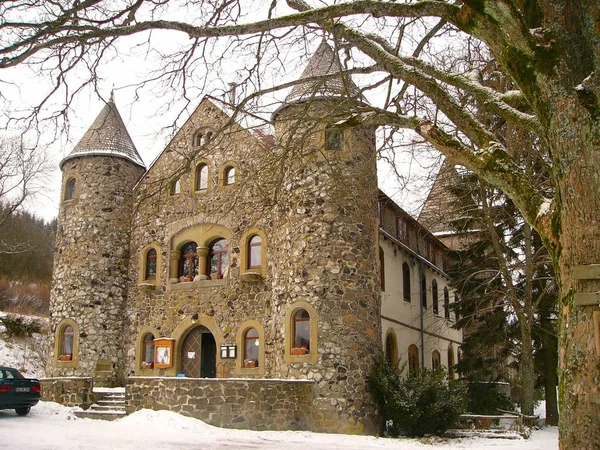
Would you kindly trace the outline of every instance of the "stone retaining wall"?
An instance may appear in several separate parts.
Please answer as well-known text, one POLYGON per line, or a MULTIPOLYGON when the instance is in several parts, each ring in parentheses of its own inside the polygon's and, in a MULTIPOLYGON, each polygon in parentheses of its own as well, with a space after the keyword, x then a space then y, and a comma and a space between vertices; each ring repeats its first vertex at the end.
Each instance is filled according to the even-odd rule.
POLYGON ((227 428, 262 430, 313 430, 311 410, 312 406, 314 383, 310 381, 250 379, 207 379, 131 377, 127 381, 126 390, 127 413, 131 413, 142 408, 158 410, 169 410, 202 420, 212 425, 227 428))
POLYGON ((79 406, 86 410, 96 400, 92 391, 93 387, 93 382, 91 377, 65 377, 63 378, 48 378, 40 380, 43 401, 52 401, 67 406, 79 406))

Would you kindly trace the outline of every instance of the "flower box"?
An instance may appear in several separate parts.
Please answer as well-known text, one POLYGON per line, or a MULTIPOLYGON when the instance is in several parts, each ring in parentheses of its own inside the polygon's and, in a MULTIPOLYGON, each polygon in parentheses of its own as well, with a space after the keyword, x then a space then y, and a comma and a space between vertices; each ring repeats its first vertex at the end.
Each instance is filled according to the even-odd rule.
POLYGON ((191 280, 191 278, 182 276, 179 279, 180 282, 190 282, 191 280))
POLYGON ((143 362, 141 365, 142 369, 152 369, 154 365, 153 362, 143 362))
POLYGON ((58 357, 59 361, 71 361, 72 359, 72 355, 61 355, 58 357))
POLYGON ((258 366, 257 361, 253 360, 249 360, 244 362, 244 368, 257 368, 258 366))
POLYGON ((291 349, 291 354, 294 355, 305 355, 308 353, 308 349, 304 347, 296 347, 291 349))

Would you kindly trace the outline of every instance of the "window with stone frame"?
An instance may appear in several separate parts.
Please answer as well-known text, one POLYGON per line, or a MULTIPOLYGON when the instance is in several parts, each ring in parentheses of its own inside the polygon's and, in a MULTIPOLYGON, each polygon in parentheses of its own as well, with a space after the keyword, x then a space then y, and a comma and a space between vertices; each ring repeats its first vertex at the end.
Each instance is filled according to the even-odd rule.
POLYGON ((232 185, 236 183, 236 171, 235 167, 231 166, 229 166, 225 168, 224 173, 224 185, 232 185))
POLYGON ((385 293, 385 255, 383 250, 380 246, 379 248, 379 252, 380 274, 380 281, 381 291, 385 293))
POLYGON ((432 353, 432 369, 435 370, 439 370, 441 367, 441 358, 440 353, 436 350, 435 349, 432 353))
POLYGON ((152 368, 154 361, 154 349, 155 345, 154 342, 155 336, 151 333, 146 333, 143 338, 142 349, 142 356, 141 360, 142 368, 152 368))
POLYGON ((396 237, 400 240, 406 243, 408 240, 408 225, 406 220, 402 217, 397 217, 396 222, 396 237))
POLYGON ((177 195, 181 193, 181 183, 179 179, 178 179, 171 181, 170 190, 170 195, 177 195))
POLYGON ((396 340, 391 332, 387 334, 385 344, 385 355, 386 359, 391 365, 395 365, 397 362, 397 347, 396 340))
POLYGON ((421 305, 423 309, 427 309, 427 283, 425 274, 421 270, 420 279, 420 289, 421 301, 421 305))
POLYGON ((434 278, 432 281, 432 303, 433 313, 435 314, 439 314, 439 301, 438 286, 437 282, 434 278))
POLYGON ((259 334, 256 328, 249 328, 244 334, 244 351, 243 358, 244 368, 258 368, 259 364, 259 351, 260 349, 259 334))
POLYGON ((75 198, 76 190, 76 179, 74 178, 70 178, 67 182, 65 186, 64 200, 71 200, 75 198))
POLYGON ((198 275, 199 263, 198 255, 197 250, 197 246, 196 242, 189 242, 181 247, 181 255, 180 260, 179 273, 180 281, 193 281, 196 275, 198 275))
POLYGON ((146 252, 145 271, 145 280, 156 280, 157 264, 157 251, 152 248, 146 252))
POLYGON ((411 303, 411 276, 409 264, 405 261, 402 265, 403 283, 403 299, 407 302, 411 303))
POLYGON ((293 337, 292 354, 301 355, 310 353, 310 328, 311 326, 309 313, 304 309, 298 309, 293 316, 293 337))
POLYGON ((220 238, 213 241, 209 246, 209 252, 208 256, 209 260, 208 268, 209 272, 208 275, 213 279, 222 279, 228 274, 229 262, 229 256, 227 250, 227 240, 223 238, 220 238))
POLYGON ((447 287, 444 287, 444 303, 445 317, 446 319, 450 319, 450 309, 449 292, 447 287))
POLYGON ((342 145, 342 133, 340 129, 335 127, 325 129, 325 149, 335 151, 340 150, 342 145))
POLYGON ((71 325, 67 325, 62 328, 60 335, 60 345, 59 343, 60 352, 59 359, 63 361, 70 361, 73 359, 74 347, 74 329, 71 325))
POLYGON ((447 351, 448 365, 448 373, 449 379, 454 379, 454 367, 455 363, 454 358, 454 353, 452 344, 450 344, 447 351))
POLYGON ((416 345, 412 344, 411 344, 408 349, 408 355, 409 373, 411 374, 416 372, 419 368, 419 351, 416 345))
POLYGON ((208 130, 199 130, 201 131, 197 131, 195 135, 193 140, 195 146, 201 146, 207 143, 212 139, 213 133, 212 131, 208 130))
POLYGON ((258 235, 253 235, 248 239, 247 246, 247 256, 248 260, 247 263, 247 267, 250 269, 260 268, 262 265, 262 238, 258 235))
POLYGON ((195 191, 203 191, 207 190, 208 186, 208 167, 205 163, 200 163, 196 168, 196 182, 195 191))

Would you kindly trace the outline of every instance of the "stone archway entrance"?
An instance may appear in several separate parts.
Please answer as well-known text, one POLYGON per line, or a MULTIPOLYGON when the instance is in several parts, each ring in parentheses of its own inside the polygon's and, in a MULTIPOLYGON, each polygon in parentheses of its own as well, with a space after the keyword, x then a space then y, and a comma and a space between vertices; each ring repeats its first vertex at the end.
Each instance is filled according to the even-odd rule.
POLYGON ((194 378, 216 378, 216 342, 214 337, 210 331, 204 326, 197 326, 190 331, 186 336, 183 342, 181 359, 182 363, 182 371, 187 377, 194 378))

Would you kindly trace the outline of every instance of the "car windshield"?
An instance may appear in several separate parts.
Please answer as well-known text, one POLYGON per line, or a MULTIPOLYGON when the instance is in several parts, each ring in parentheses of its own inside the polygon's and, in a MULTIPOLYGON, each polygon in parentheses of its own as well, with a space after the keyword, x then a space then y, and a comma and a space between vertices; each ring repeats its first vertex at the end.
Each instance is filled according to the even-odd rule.
POLYGON ((21 379, 25 378, 16 370, 14 369, 0 369, 0 379, 21 379))

